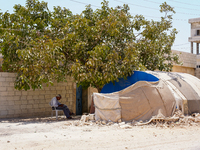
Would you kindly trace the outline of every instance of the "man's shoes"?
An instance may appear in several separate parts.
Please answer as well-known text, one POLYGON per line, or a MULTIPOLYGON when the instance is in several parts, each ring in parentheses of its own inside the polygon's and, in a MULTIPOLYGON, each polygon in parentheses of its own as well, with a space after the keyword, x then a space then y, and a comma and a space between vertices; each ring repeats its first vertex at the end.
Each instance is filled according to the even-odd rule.
POLYGON ((71 115, 76 115, 72 112, 68 113, 71 115))
POLYGON ((72 119, 72 117, 67 117, 67 119, 72 119))

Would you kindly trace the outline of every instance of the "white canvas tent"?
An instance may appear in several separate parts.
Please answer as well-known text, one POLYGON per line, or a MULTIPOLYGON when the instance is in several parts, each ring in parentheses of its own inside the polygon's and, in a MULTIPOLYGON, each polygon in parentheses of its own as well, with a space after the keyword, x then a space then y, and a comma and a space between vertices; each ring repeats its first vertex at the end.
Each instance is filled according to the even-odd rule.
POLYGON ((95 119, 106 120, 110 120, 116 123, 120 119, 126 121, 130 121, 134 120, 138 121, 140 120, 145 121, 149 120, 153 116, 157 115, 161 113, 166 117, 172 116, 174 112, 176 107, 181 110, 186 114, 188 114, 196 112, 200 112, 200 95, 199 97, 200 89, 200 80, 192 75, 182 73, 178 73, 170 72, 172 73, 160 72, 155 72, 149 71, 145 73, 151 74, 159 78, 159 81, 155 82, 139 81, 132 85, 120 91, 108 94, 96 93, 93 94, 95 109, 95 119))
POLYGON ((200 79, 192 75, 185 73, 167 72, 169 73, 163 72, 158 72, 148 71, 147 73, 151 74, 157 77, 161 80, 166 84, 173 94, 176 100, 176 104, 178 109, 182 110, 182 111, 185 115, 195 113, 200 113, 200 79))

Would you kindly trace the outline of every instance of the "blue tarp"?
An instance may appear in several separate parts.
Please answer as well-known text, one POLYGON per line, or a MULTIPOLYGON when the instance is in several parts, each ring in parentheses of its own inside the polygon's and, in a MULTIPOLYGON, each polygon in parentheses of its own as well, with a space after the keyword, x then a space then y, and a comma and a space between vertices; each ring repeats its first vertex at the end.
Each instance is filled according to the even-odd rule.
POLYGON ((111 93, 119 91, 124 89, 131 85, 136 83, 138 81, 145 81, 154 82, 159 80, 158 78, 152 75, 145 72, 139 71, 134 71, 133 75, 132 75, 126 78, 128 79, 126 80, 122 78, 119 79, 119 82, 116 82, 116 80, 114 85, 112 82, 111 82, 105 85, 102 89, 100 93, 111 93))

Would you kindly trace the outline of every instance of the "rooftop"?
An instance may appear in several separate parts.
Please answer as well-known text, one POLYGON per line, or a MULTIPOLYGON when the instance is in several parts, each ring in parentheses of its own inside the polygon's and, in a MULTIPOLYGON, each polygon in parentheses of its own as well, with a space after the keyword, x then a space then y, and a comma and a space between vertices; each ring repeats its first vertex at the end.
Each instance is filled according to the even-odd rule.
POLYGON ((189 19, 188 22, 191 23, 199 22, 200 24, 200 18, 191 18, 193 19, 189 19))

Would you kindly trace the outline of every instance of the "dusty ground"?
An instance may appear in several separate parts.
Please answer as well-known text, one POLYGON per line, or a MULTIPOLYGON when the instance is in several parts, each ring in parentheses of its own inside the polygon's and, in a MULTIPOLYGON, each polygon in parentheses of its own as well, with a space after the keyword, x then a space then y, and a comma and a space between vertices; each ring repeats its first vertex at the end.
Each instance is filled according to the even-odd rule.
POLYGON ((108 125, 96 124, 96 122, 80 123, 80 116, 76 116, 74 120, 66 120, 61 118, 57 121, 53 118, 46 118, 18 119, 0 120, 0 150, 15 150, 13 149, 22 150, 20 149, 28 150, 53 150, 57 149, 64 150, 92 150, 97 149, 106 150, 104 149, 114 150, 133 149, 140 150, 144 149, 153 150, 158 150, 156 149, 165 150, 200 150, 200 127, 199 123, 180 123, 178 122, 169 124, 165 123, 159 122, 141 126, 128 126, 117 124, 108 125))

